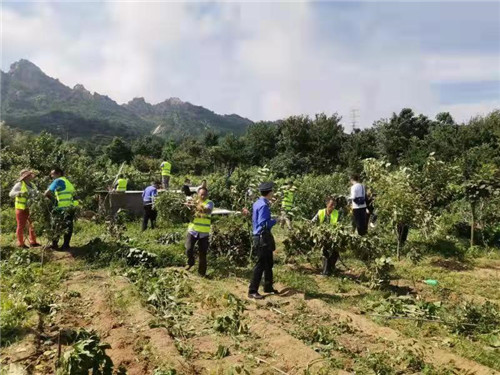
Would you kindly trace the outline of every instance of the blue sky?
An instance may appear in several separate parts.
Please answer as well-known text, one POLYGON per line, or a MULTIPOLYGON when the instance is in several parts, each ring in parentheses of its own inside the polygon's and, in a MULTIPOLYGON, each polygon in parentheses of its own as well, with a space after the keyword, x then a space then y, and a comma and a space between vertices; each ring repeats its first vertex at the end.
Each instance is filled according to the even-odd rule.
POLYGON ((287 3, 230 2, 221 3, 69 2, 2 3, 2 70, 8 70, 11 63, 21 58, 30 59, 48 74, 71 86, 81 82, 88 90, 105 94, 122 104, 139 95, 153 103, 175 96, 221 113, 237 113, 253 120, 272 120, 295 114, 340 113, 349 124, 351 109, 357 109, 359 126, 364 127, 405 107, 432 116, 441 111, 450 111, 459 122, 500 107, 500 2, 294 2, 287 3))

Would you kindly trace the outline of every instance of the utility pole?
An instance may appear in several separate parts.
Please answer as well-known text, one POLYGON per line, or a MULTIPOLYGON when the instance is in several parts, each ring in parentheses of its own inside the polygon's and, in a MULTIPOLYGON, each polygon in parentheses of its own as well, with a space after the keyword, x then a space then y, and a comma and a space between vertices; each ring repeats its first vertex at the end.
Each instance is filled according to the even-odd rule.
POLYGON ((357 120, 359 117, 359 109, 355 108, 354 107, 351 111, 351 124, 352 126, 351 133, 354 133, 355 129, 357 129, 357 120))

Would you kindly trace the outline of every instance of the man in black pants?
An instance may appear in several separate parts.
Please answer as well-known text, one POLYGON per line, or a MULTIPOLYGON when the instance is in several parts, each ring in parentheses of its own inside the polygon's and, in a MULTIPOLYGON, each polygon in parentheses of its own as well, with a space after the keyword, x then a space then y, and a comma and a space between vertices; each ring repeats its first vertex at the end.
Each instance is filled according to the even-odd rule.
POLYGON ((186 269, 189 270, 195 263, 195 246, 198 242, 198 247, 199 263, 198 272, 200 276, 205 276, 207 268, 207 254, 209 246, 209 240, 211 225, 211 214, 214 207, 214 203, 208 199, 208 191, 205 187, 200 187, 197 192, 197 199, 186 204, 195 210, 195 214, 193 219, 189 226, 185 244, 187 259, 188 257, 188 264, 186 269))
POLYGON ((151 185, 147 187, 144 191, 142 195, 143 198, 144 212, 142 227, 143 232, 147 229, 148 221, 151 221, 151 229, 154 229, 157 216, 157 212, 154 208, 154 200, 158 193, 158 188, 161 184, 157 181, 151 183, 151 185))
POLYGON ((253 271, 253 276, 249 287, 248 298, 259 299, 265 298, 258 292, 262 277, 264 274, 264 292, 271 294, 278 294, 279 292, 273 288, 273 252, 275 248, 274 238, 271 232, 272 227, 276 224, 276 220, 271 218, 270 205, 269 201, 273 196, 273 182, 268 182, 260 184, 259 189, 261 196, 253 205, 252 221, 253 225, 253 245, 258 259, 253 271))
POLYGON ((367 220, 367 216, 366 193, 365 188, 360 182, 359 174, 352 174, 350 180, 351 185, 350 195, 350 199, 352 203, 352 209, 354 221, 355 226, 359 235, 365 235, 367 232, 368 223, 367 220))

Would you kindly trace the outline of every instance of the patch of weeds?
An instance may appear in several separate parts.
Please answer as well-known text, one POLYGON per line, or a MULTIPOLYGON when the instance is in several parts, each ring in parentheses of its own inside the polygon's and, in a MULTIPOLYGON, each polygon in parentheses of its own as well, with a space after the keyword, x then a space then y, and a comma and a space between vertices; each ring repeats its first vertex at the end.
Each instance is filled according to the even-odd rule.
POLYGON ((126 260, 128 266, 142 266, 151 268, 157 266, 157 255, 137 248, 131 248, 128 252, 126 260))
POLYGON ((70 298, 79 298, 81 297, 81 293, 77 291, 73 290, 72 291, 68 291, 67 296, 70 298))
POLYGON ((177 370, 173 369, 155 369, 153 373, 153 375, 177 375, 177 370))
POLYGON ((367 309, 389 317, 396 316, 411 317, 427 319, 435 319, 441 307, 441 302, 428 302, 421 300, 418 301, 409 296, 390 296, 386 298, 374 301, 370 301, 367 306, 367 309))
POLYGON ((369 368, 374 371, 375 375, 391 375, 396 373, 391 363, 393 362, 387 353, 369 353, 367 357, 363 360, 369 368))
POLYGON ((471 302, 467 302, 463 305, 455 309, 450 317, 450 328, 452 332, 462 335, 470 337, 480 334, 487 334, 492 333, 498 330, 500 326, 500 313, 499 306, 491 302, 487 301, 482 305, 477 305, 471 302))
POLYGON ((217 350, 214 354, 213 357, 216 359, 221 359, 226 357, 230 355, 230 352, 229 347, 219 344, 217 350))
POLYGON ((104 242, 101 238, 97 237, 88 242, 87 244, 82 247, 82 250, 85 254, 85 259, 90 263, 98 267, 103 267, 108 266, 112 262, 120 259, 124 259, 128 254, 129 248, 123 244, 119 241, 113 242, 104 242))
POLYGON ((127 270, 125 275, 136 284, 141 295, 147 303, 155 309, 155 314, 161 323, 168 329, 169 333, 172 337, 187 337, 191 334, 186 329, 186 322, 192 313, 192 307, 182 300, 192 293, 192 289, 185 274, 176 270, 160 270, 141 267, 127 270))
POLYGON ((7 296, 3 295, 0 302, 1 303, 0 318, 0 327, 1 337, 0 345, 3 346, 11 344, 12 342, 16 340, 23 326, 28 313, 28 306, 24 302, 11 299, 7 296))
POLYGON ((93 375, 112 375, 113 369, 113 363, 110 357, 106 354, 106 350, 111 348, 109 344, 101 343, 99 336, 93 331, 88 331, 83 329, 77 332, 76 341, 69 350, 63 354, 58 364, 57 375, 71 375, 88 374, 91 370, 93 375))
POLYGON ((276 273, 276 277, 278 281, 283 283, 292 288, 305 293, 306 294, 315 294, 319 293, 319 287, 317 283, 314 278, 309 275, 304 274, 299 272, 291 272, 288 268, 278 268, 276 273))
POLYGON ((193 358, 194 354, 194 346, 190 343, 186 341, 180 340, 177 339, 175 342, 175 346, 178 351, 182 357, 186 358, 184 359, 189 359, 193 358))
POLYGON ((391 277, 391 273, 394 269, 394 265, 391 258, 383 256, 375 259, 369 266, 370 272, 370 287, 375 289, 376 288, 386 288, 390 283, 391 277))
POLYGON ((243 321, 243 313, 245 309, 244 302, 232 294, 226 294, 224 297, 227 305, 229 307, 227 311, 217 316, 211 315, 214 320, 213 325, 214 330, 221 333, 235 335, 244 334, 248 333, 248 327, 243 321))
POLYGON ((183 232, 170 232, 168 233, 163 235, 159 238, 158 238, 157 242, 161 244, 166 245, 176 244, 182 241, 184 234, 183 232))
POLYGON ((225 375, 251 375, 251 372, 242 365, 233 365, 232 367, 227 370, 225 375))

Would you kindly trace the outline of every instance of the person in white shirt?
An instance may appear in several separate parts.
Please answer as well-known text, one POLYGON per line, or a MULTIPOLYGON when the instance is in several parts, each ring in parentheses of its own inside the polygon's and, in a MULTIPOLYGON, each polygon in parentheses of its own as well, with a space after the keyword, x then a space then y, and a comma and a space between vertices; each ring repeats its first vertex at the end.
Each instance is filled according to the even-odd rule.
POLYGON ((352 210, 355 224, 357 231, 359 235, 364 235, 367 233, 367 229, 368 225, 367 218, 366 191, 364 185, 361 184, 359 175, 353 173, 350 178, 351 187, 350 194, 350 199, 352 206, 352 210))

